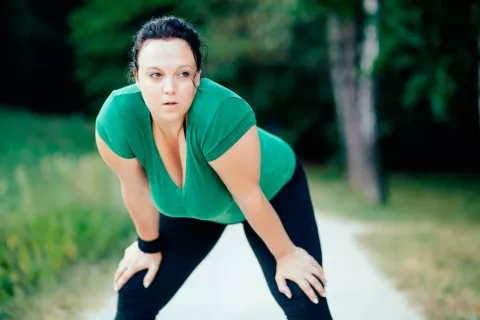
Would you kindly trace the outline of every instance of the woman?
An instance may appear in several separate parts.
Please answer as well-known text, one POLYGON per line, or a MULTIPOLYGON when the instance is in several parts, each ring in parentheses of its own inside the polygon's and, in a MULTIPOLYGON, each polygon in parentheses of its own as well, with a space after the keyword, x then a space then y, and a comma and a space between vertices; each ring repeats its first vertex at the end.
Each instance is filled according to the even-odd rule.
POLYGON ((180 18, 169 16, 151 20, 142 26, 136 37, 132 52, 131 71, 135 84, 113 91, 102 107, 96 122, 96 140, 99 153, 121 182, 123 200, 133 221, 138 236, 136 241, 127 249, 114 278, 115 288, 118 292, 117 320, 135 319, 140 320, 154 319, 157 314, 169 301, 196 267, 212 249, 227 225, 242 223, 249 242, 260 264, 272 295, 284 311, 288 319, 331 319, 323 287, 326 283, 321 265, 322 261, 321 249, 306 179, 301 163, 291 148, 282 140, 257 127, 253 109, 237 94, 207 78, 201 78, 203 58, 200 52, 201 42, 193 27, 180 18))

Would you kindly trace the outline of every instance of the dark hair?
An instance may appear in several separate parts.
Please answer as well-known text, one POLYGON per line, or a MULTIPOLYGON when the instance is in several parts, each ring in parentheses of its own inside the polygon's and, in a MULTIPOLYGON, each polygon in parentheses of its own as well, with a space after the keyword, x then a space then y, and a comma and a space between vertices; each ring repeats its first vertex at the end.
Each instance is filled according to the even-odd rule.
POLYGON ((202 42, 196 30, 193 25, 178 17, 169 15, 161 17, 153 18, 145 23, 143 25, 134 38, 134 44, 131 50, 131 61, 129 65, 129 75, 131 80, 133 80, 133 72, 138 70, 138 54, 142 45, 146 40, 153 39, 166 39, 177 38, 185 40, 189 45, 192 51, 196 63, 197 71, 203 69, 204 58, 200 50, 202 46, 206 47, 202 42))

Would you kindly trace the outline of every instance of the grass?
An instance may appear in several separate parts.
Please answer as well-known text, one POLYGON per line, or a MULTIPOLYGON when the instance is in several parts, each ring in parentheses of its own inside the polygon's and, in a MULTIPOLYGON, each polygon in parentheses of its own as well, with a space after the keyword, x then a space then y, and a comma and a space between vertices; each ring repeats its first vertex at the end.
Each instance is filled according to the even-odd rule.
MULTIPOLYGON (((63 118, 34 116, 27 113, 0 110, 0 231, 0 319, 75 319, 75 313, 110 293, 113 269, 119 258, 111 255, 127 245, 132 229, 121 200, 116 179, 94 151, 93 123, 80 117, 63 118)), ((480 176, 394 175, 390 178, 390 202, 384 207, 372 206, 350 191, 344 177, 337 171, 308 167, 308 172, 314 204, 325 214, 347 217, 380 226, 376 231, 361 237, 359 241, 385 273, 394 279, 399 289, 407 291, 414 303, 422 307, 429 319, 480 319, 479 303, 480 299, 480 176)))
MULTIPOLYGON (((58 162, 52 166, 58 168, 65 163, 84 155, 94 152, 93 123, 80 117, 65 118, 52 116, 44 117, 38 117, 26 112, 15 112, 0 108, 0 196, 5 200, 0 202, 0 214, 9 212, 24 204, 26 191, 38 189, 44 180, 34 178, 36 185, 25 188, 25 184, 30 182, 22 183, 26 177, 34 177, 41 171, 48 176, 49 164, 52 160, 58 162)), ((34 200, 41 202, 41 197, 34 200)))
POLYGON ((400 290, 407 292, 412 303, 423 310, 428 319, 436 320, 451 319, 463 319, 467 320, 480 319, 480 229, 480 175, 424 175, 394 174, 389 177, 390 192, 390 200, 386 206, 377 206, 369 204, 360 196, 351 192, 346 180, 338 171, 311 167, 307 167, 312 196, 315 206, 325 214, 359 220, 377 227, 371 233, 359 236, 359 243, 366 248, 373 261, 392 279, 400 290))
POLYGON ((115 255, 131 241, 133 228, 122 202, 117 180, 95 151, 92 121, 79 117, 63 118, 51 116, 41 117, 22 112, 0 110, 0 217, 0 299, 0 319, 56 319, 73 318, 73 311, 83 307, 87 301, 97 300, 98 294, 81 294, 96 284, 111 290, 111 273, 112 259, 119 260, 115 255), (90 297, 85 300, 81 296, 90 297))
POLYGON ((14 301, 14 305, 10 306, 8 318, 12 319, 35 320, 62 320, 66 319, 73 320, 82 320, 80 315, 86 310, 93 310, 102 306, 106 297, 110 296, 113 292, 112 287, 112 277, 118 259, 113 259, 103 259, 94 263, 80 262, 71 267, 65 272, 54 282, 49 285, 43 285, 39 291, 23 298, 18 298, 14 301))
POLYGON ((361 237, 360 241, 363 246, 369 249, 372 258, 385 272, 388 276, 396 280, 399 289, 407 291, 412 302, 421 307, 430 319, 480 319, 480 256, 478 249, 480 242, 480 228, 476 226, 455 226, 445 227, 437 226, 432 228, 422 227, 413 227, 409 230, 397 232, 392 228, 361 237))

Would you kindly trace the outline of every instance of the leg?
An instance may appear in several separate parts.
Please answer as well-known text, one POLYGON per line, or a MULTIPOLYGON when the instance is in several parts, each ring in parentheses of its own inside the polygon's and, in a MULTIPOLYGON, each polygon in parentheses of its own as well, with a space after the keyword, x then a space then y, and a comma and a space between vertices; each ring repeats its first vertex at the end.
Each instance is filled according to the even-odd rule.
POLYGON ((224 230, 226 225, 185 218, 171 218, 161 215, 160 234, 163 240, 164 249, 162 253, 163 258, 154 280, 147 290, 143 286, 143 279, 147 271, 143 270, 134 275, 119 291, 117 309, 116 320, 154 320, 158 312, 167 304, 193 271, 207 255, 214 246, 224 230))
MULTIPOLYGON (((310 196, 306 177, 299 159, 297 157, 297 166, 294 174, 292 178, 270 202, 278 214, 285 228, 287 233, 295 245, 304 249, 317 260, 320 265, 322 265, 322 255, 320 241, 317 227, 314 215, 314 211, 310 196)), ((313 304, 298 285, 291 281, 287 280, 287 284, 292 292, 292 298, 288 299, 283 293, 279 292, 275 281, 276 265, 275 259, 261 239, 247 222, 244 222, 244 229, 248 240, 260 264, 270 290, 275 299, 284 311, 289 320, 328 320, 332 319, 326 299, 317 294, 319 300, 319 304, 313 304)))

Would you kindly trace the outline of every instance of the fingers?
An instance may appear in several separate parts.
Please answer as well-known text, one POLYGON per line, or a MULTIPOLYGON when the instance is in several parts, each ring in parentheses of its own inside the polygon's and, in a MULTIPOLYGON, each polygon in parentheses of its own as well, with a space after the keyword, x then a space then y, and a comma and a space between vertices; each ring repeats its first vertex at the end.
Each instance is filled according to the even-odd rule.
POLYGON ((145 288, 148 288, 149 286, 152 282, 159 268, 159 266, 155 264, 152 264, 149 268, 147 273, 144 279, 143 283, 145 288))
POLYGON ((295 281, 299 286, 305 293, 313 303, 317 304, 319 303, 316 292, 321 296, 324 297, 326 296, 325 288, 324 288, 327 284, 323 269, 317 261, 311 256, 311 264, 304 274, 295 281))
POLYGON ((115 288, 116 291, 119 291, 123 286, 131 277, 131 276, 137 272, 137 270, 133 268, 127 268, 123 274, 121 276, 117 282, 115 288))
POLYGON ((321 269, 312 266, 308 271, 315 276, 322 282, 323 286, 327 286, 326 279, 324 275, 323 269, 319 268, 321 269))
POLYGON ((298 285, 305 293, 310 299, 313 303, 318 304, 318 299, 315 293, 307 279, 304 278, 297 281, 296 281, 298 285))
POLYGON ((312 273, 316 275, 322 282, 324 286, 326 286, 328 285, 326 280, 322 266, 312 257, 312 262, 314 269, 313 267, 312 273))
POLYGON ((124 272, 127 270, 128 266, 125 264, 120 264, 116 272, 115 271, 114 280, 114 284, 116 284, 124 272))
POLYGON ((305 278, 314 289, 318 292, 320 296, 325 297, 325 292, 324 288, 321 284, 320 282, 314 275, 306 273, 305 278))
POLYGON ((282 277, 277 277, 275 278, 279 291, 283 293, 290 299, 292 296, 291 292, 288 286, 287 285, 286 280, 282 277))

